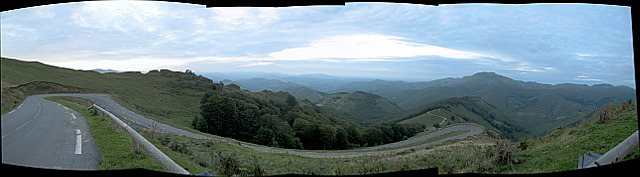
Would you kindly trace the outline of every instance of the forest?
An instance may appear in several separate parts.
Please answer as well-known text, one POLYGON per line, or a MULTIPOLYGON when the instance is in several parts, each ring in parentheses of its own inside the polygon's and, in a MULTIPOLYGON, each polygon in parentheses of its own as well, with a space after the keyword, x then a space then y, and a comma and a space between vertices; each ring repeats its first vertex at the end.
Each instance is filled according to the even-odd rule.
POLYGON ((192 122, 193 128, 203 132, 253 143, 275 147, 302 149, 348 149, 380 145, 394 142, 409 138, 424 130, 425 126, 418 124, 408 124, 384 123, 369 127, 364 127, 353 122, 330 111, 317 106, 306 100, 297 100, 287 92, 273 92, 269 91, 253 92, 242 90, 236 85, 232 84, 225 86, 220 82, 213 90, 205 93, 200 103, 200 116, 196 116, 192 122))

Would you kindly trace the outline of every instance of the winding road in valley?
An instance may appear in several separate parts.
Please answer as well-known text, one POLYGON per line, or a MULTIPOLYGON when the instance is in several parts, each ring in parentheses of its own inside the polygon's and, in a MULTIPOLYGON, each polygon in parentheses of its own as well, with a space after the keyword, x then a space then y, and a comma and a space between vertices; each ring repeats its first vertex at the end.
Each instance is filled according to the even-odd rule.
MULTIPOLYGON (((137 124, 142 127, 152 129, 156 124, 156 131, 204 139, 209 139, 209 137, 187 131, 157 122, 128 110, 112 100, 109 96, 98 94, 78 94, 67 93, 63 94, 45 94, 29 96, 20 106, 2 116, 2 163, 34 167, 58 169, 87 170, 97 170, 100 153, 95 142, 92 137, 86 119, 80 114, 59 104, 42 99, 49 96, 67 96, 83 98, 90 100, 114 114, 123 121, 137 124)), ((462 124, 448 127, 434 132, 407 140, 385 145, 350 151, 309 152, 284 149, 280 149, 244 144, 242 146, 262 151, 317 156, 344 156, 380 153, 432 145, 455 139, 466 138, 480 133, 484 130, 479 126, 462 124), (469 130, 468 132, 434 141, 409 147, 405 146, 461 130, 469 130)))
POLYGON ((256 149, 269 152, 274 152, 291 154, 313 156, 345 156, 362 155, 380 153, 407 149, 427 146, 436 144, 444 142, 449 140, 465 138, 471 136, 481 133, 484 130, 480 127, 473 125, 461 124, 463 125, 458 125, 452 126, 438 130, 435 132, 418 137, 394 143, 373 147, 363 149, 359 149, 359 151, 345 152, 336 151, 332 152, 316 152, 298 151, 286 149, 278 149, 266 147, 258 146, 254 146, 245 144, 241 145, 243 146, 256 149), (463 130, 469 130, 469 132, 441 139, 427 143, 417 145, 403 148, 395 149, 396 148, 405 146, 424 141, 430 139, 438 137, 446 134, 463 130), (390 149, 388 150, 378 151, 382 149, 390 149))

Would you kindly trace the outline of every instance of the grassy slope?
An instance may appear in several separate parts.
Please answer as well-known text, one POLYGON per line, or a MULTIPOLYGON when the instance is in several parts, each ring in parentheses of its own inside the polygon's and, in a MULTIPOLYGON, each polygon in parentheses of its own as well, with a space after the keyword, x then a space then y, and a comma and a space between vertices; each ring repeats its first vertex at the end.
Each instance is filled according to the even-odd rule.
MULTIPOLYGON (((425 118, 427 112, 431 111, 431 115, 439 112, 431 110, 442 110, 439 115, 445 117, 449 122, 451 115, 454 115, 454 121, 467 122, 471 122, 476 123, 500 134, 504 134, 510 139, 515 140, 520 137, 525 137, 528 135, 518 126, 507 120, 501 112, 494 107, 478 97, 456 97, 454 98, 449 98, 437 101, 433 103, 427 104, 421 106, 398 114, 387 116, 385 119, 389 121, 399 122, 406 121, 418 121, 425 118)), ((436 116, 430 116, 431 118, 426 126, 432 126, 435 121, 439 122, 443 119, 436 116)))
POLYGON ((367 126, 373 126, 383 121, 384 117, 402 111, 399 107, 385 98, 368 92, 357 91, 348 93, 344 92, 336 93, 324 96, 317 102, 320 106, 328 109, 340 115, 344 116, 360 125, 367 126))
POLYGON ((543 136, 558 127, 581 119, 576 117, 583 111, 585 102, 591 110, 595 106, 601 106, 607 102, 607 97, 616 102, 625 101, 631 98, 635 100, 635 90, 625 86, 608 87, 588 86, 573 84, 559 84, 555 85, 541 84, 525 84, 500 75, 487 73, 477 73, 472 76, 466 76, 462 78, 449 78, 431 81, 441 83, 426 88, 415 90, 378 90, 372 92, 385 97, 394 102, 403 109, 418 107, 426 103, 432 103, 445 98, 465 96, 479 96, 487 102, 495 106, 512 122, 523 127, 533 136, 543 136))
POLYGON ((426 125, 428 127, 432 127, 435 123, 439 124, 443 122, 444 123, 439 126, 442 126, 453 123, 459 123, 463 121, 461 118, 446 110, 442 109, 437 109, 433 110, 428 112, 430 113, 425 113, 420 115, 413 118, 407 119, 400 122, 398 123, 418 123, 426 125), (452 116, 454 117, 453 121, 449 118, 452 116), (444 122, 442 117, 446 118, 444 122))
MULTIPOLYGON (((576 170, 579 156, 590 151, 603 155, 608 151, 617 145, 633 133, 638 130, 638 117, 635 105, 633 109, 625 111, 609 122, 600 124, 594 122, 587 124, 580 128, 562 128, 544 137, 526 141, 529 146, 526 150, 522 151, 519 158, 523 163, 514 166, 508 173, 532 173, 553 172, 571 170, 576 170)), ((634 159, 640 157, 640 152, 637 147, 625 159, 634 159)))
MULTIPOLYGON (((130 72, 128 73, 107 73, 103 74, 91 71, 81 71, 51 66, 36 62, 27 62, 10 59, 2 58, 2 66, 1 70, 3 90, 8 87, 15 86, 36 81, 44 81, 82 88, 87 88, 88 92, 99 93, 107 93, 117 102, 123 106, 133 111, 151 118, 155 119, 160 122, 168 123, 180 127, 190 127, 191 120, 199 111, 199 101, 206 90, 211 88, 213 83, 208 79, 189 74, 178 72, 151 72, 146 74, 130 72)), ((2 110, 9 110, 18 105, 3 104, 2 110)), ((3 102, 5 102, 5 95, 3 95, 3 102)))

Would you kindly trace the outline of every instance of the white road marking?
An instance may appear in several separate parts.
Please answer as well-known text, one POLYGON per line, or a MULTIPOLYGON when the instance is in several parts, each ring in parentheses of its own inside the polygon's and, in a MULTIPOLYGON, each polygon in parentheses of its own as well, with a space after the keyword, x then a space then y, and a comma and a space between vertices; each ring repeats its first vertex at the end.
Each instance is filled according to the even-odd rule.
POLYGON ((81 131, 78 129, 76 129, 76 139, 75 154, 81 154, 81 143, 82 145, 81 138, 81 131))
POLYGON ((75 121, 76 117, 73 113, 70 113, 75 121))
POLYGON ((14 130, 17 130, 23 127, 27 124, 31 122, 31 120, 28 121, 19 127, 14 130))

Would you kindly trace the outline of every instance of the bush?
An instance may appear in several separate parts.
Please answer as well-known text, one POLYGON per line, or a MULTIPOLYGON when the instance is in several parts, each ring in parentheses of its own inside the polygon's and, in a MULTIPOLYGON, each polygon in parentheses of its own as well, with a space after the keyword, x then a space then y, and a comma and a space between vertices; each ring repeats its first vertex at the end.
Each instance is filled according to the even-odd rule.
POLYGON ((493 148, 489 149, 489 151, 487 151, 487 156, 491 157, 489 158, 494 158, 494 162, 499 166, 502 165, 512 165, 516 163, 518 163, 518 161, 514 155, 516 148, 511 143, 508 139, 502 139, 497 141, 493 148))
POLYGON ((217 170, 219 174, 230 176, 237 175, 235 174, 240 174, 241 163, 238 158, 238 155, 234 152, 228 153, 230 154, 225 155, 219 152, 219 156, 218 161, 219 165, 217 165, 217 170))

